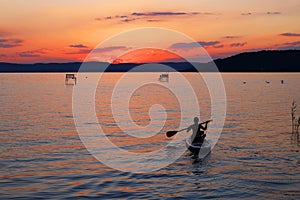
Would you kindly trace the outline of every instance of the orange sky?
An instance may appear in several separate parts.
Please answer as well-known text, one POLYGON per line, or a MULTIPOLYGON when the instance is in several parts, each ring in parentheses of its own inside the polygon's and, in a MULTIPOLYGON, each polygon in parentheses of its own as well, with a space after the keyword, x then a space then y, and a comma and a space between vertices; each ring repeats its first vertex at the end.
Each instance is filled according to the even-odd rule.
MULTIPOLYGON (((300 49, 300 28, 298 24, 300 20, 300 0, 254 0, 250 1, 242 0, 166 0, 162 1, 154 0, 91 0, 87 1, 81 0, 45 0, 41 1, 33 0, 20 1, 16 0, 0 0, 1 4, 0 21, 0 62, 56 62, 83 61, 91 50, 106 39, 121 32, 137 28, 150 27, 157 27, 171 29, 185 34, 201 44, 213 58, 223 57, 244 51, 253 51, 263 49, 300 49)), ((121 51, 128 52, 137 38, 129 38, 126 44, 121 43, 99 49, 102 53, 99 60, 113 62, 111 55, 121 51)), ((144 55, 140 51, 138 55, 134 53, 123 62, 134 61, 137 57, 137 62, 143 61, 143 55, 146 61, 152 60, 148 50, 144 55)), ((161 40, 162 45, 168 37, 164 35, 161 40)), ((185 42, 174 40, 173 44, 185 42)), ((157 51, 152 57, 157 59, 157 51)), ((190 51, 191 58, 196 56, 190 51)), ((163 58, 168 54, 159 56, 163 58)), ((171 60, 167 56, 165 60, 171 60)))

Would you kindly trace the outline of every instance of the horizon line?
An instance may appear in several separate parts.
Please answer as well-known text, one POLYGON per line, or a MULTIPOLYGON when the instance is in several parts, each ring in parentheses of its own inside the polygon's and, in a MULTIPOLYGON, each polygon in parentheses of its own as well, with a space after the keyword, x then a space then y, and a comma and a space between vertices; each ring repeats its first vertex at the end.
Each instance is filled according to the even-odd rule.
POLYGON ((105 61, 75 61, 57 62, 46 62, 48 61, 42 62, 32 62, 34 63, 28 62, 19 63, 17 62, 10 62, 0 61, 0 63, 15 64, 22 64, 27 65, 33 64, 31 65, 38 64, 59 64, 78 63, 107 63, 110 65, 129 64, 138 64, 157 63, 193 63, 206 64, 216 60, 230 58, 241 54, 248 53, 254 53, 268 51, 274 51, 272 52, 281 51, 300 51, 300 49, 274 49, 276 50, 268 49, 260 49, 262 50, 254 51, 256 50, 250 51, 246 51, 233 54, 229 56, 220 57, 216 58, 212 58, 211 61, 205 62, 198 62, 180 61, 169 61, 151 62, 133 62, 131 63, 129 62, 113 63, 105 61))

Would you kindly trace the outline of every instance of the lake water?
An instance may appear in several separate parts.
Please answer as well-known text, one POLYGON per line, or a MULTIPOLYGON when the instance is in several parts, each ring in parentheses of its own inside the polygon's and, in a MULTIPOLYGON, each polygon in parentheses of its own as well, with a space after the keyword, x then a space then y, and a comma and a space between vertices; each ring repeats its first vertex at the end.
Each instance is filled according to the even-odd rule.
MULTIPOLYGON (((293 99, 300 104, 300 73, 282 73, 278 74, 252 73, 245 74, 235 73, 226 73, 222 74, 227 96, 227 108, 225 125, 219 138, 211 153, 204 160, 196 161, 186 152, 173 163, 156 171, 145 173, 134 173, 113 169, 98 161, 85 147, 81 141, 76 129, 72 109, 72 97, 73 89, 80 86, 82 79, 74 86, 64 84, 65 73, 56 73, 52 74, 0 74, 0 136, 1 140, 0 153, 1 164, 0 179, 1 188, 0 199, 23 197, 25 199, 39 198, 56 199, 81 198, 154 199, 176 198, 180 199, 203 198, 300 199, 300 140, 291 135, 291 114, 290 107, 293 99)), ((154 104, 162 104, 166 111, 167 120, 159 133, 149 139, 126 137, 114 119, 111 108, 111 94, 122 73, 106 73, 95 94, 95 108, 97 118, 108 138, 118 146, 128 151, 139 153, 150 152, 167 144, 170 139, 166 138, 164 133, 168 130, 178 129, 181 122, 180 115, 180 104, 173 94, 164 87, 154 84, 146 85, 134 92, 129 104, 132 120, 141 127, 150 124, 149 107, 154 104)), ((196 91, 201 111, 201 119, 205 120, 211 117, 210 100, 205 84, 197 79, 193 73, 185 73, 196 91)), ((127 82, 128 87, 137 80, 149 78, 155 82, 160 73, 135 73, 132 82, 127 82)), ((126 122, 127 116, 121 104, 117 104, 118 116, 126 122)), ((184 125, 191 124, 195 113, 190 109, 191 119, 184 118, 184 125)), ((150 133, 161 124, 159 120, 154 122, 153 130, 146 130, 150 133)), ((177 84, 170 72, 170 82, 165 84, 177 84)), ((165 152, 172 157, 172 147, 165 152)), ((86 79, 91 81, 93 74, 88 74, 86 79)), ((111 154, 108 159, 114 159, 118 155, 111 154)), ((217 122, 213 122, 210 128, 213 130, 217 122)), ((184 90, 178 83, 177 88, 184 90)), ((137 159, 137 166, 142 163, 137 159)), ((300 116, 299 110, 296 116, 300 116)))

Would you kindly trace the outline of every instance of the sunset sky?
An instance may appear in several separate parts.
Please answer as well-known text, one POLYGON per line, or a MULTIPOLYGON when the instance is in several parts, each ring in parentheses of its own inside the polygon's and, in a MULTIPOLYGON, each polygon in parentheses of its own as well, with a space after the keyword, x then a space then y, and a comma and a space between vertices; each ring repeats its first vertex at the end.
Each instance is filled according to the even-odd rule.
MULTIPOLYGON (((243 51, 255 51, 263 49, 300 49, 300 0, 294 0, 174 0, 70 0, 0 0, 1 9, 0 16, 0 62, 30 63, 41 62, 58 62, 83 61, 89 52, 103 41, 121 32, 144 27, 157 27, 171 29, 182 33, 192 38, 204 47, 213 58, 226 57, 243 51)), ((103 53, 102 61, 113 62, 108 55, 121 50, 130 50, 131 43, 101 47, 98 51, 103 53)), ((137 62, 144 61, 141 57, 145 56, 144 60, 164 61, 168 60, 167 55, 161 56, 140 53, 131 55, 139 58, 137 62)), ((173 47, 185 49, 184 41, 174 41, 173 47)), ((125 61, 135 62, 135 58, 129 58, 125 61)), ((196 56, 191 52, 190 57, 196 56)), ((162 36, 162 42, 166 39, 162 36)))

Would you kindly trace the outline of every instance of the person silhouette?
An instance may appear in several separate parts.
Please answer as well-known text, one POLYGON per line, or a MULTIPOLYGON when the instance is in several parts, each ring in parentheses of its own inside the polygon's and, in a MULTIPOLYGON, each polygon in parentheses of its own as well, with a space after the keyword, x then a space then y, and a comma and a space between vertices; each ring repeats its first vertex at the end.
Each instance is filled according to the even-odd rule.
POLYGON ((193 124, 187 128, 187 132, 189 132, 191 130, 193 131, 191 140, 193 145, 201 146, 203 143, 206 136, 205 132, 203 131, 207 130, 207 125, 211 120, 204 122, 199 124, 199 119, 198 117, 194 117, 194 124, 193 124), (202 125, 203 123, 204 125, 204 126, 202 125))

